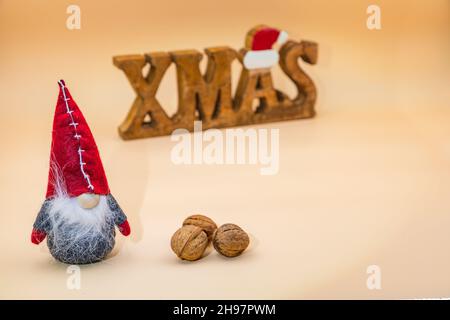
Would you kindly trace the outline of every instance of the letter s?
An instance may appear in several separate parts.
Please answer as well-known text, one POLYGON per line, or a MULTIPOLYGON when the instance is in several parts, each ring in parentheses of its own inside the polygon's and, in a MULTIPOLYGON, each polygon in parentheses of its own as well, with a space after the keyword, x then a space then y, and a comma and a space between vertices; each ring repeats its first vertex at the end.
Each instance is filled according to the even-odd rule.
POLYGON ((300 107, 303 109, 302 114, 306 117, 311 117, 315 115, 314 105, 315 105, 317 94, 316 88, 312 80, 298 64, 298 58, 301 56, 302 60, 310 64, 316 64, 318 55, 318 47, 317 43, 308 41, 294 42, 296 41, 289 41, 280 48, 280 66, 286 75, 293 81, 297 88, 298 95, 293 101, 294 107, 300 107))

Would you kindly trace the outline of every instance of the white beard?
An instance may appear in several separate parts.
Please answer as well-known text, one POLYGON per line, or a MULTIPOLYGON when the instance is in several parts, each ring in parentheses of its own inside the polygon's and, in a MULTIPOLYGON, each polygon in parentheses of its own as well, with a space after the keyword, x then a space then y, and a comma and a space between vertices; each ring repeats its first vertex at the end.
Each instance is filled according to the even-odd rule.
POLYGON ((48 213, 53 225, 53 228, 60 226, 62 224, 75 225, 81 229, 95 229, 101 231, 106 222, 107 217, 112 215, 112 214, 108 205, 106 196, 100 194, 98 205, 90 209, 86 209, 80 206, 76 198, 74 197, 70 197, 64 194, 59 194, 50 200, 50 204, 48 213))

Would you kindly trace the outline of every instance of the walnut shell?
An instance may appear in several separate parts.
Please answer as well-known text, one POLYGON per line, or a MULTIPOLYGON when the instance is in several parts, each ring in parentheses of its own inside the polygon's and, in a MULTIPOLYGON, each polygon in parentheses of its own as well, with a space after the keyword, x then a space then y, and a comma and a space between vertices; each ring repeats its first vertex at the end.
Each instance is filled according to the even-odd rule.
POLYGON ((192 225, 200 227, 207 235, 209 240, 211 240, 214 232, 217 228, 216 224, 213 220, 206 216, 202 215, 191 215, 184 220, 183 225, 183 226, 188 225, 192 225))
POLYGON ((234 224, 224 224, 215 231, 213 237, 213 245, 216 250, 221 254, 227 257, 234 257, 240 255, 248 246, 250 241, 249 237, 245 231, 244 231, 238 226, 234 224))
POLYGON ((175 254, 180 258, 184 260, 192 261, 197 260, 201 258, 209 242, 208 239, 207 234, 199 227, 191 225, 186 225, 177 230, 174 234, 171 239, 171 247, 175 254))

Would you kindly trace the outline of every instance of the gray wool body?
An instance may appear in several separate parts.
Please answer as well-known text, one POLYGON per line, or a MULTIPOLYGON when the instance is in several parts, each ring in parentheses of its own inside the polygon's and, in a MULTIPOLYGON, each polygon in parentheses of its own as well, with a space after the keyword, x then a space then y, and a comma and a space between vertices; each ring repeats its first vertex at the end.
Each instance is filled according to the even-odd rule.
POLYGON ((100 230, 93 229, 82 235, 77 234, 78 229, 70 224, 64 224, 58 225, 56 229, 52 224, 52 219, 50 219, 49 214, 51 199, 45 200, 38 215, 34 224, 34 229, 44 231, 47 235, 47 244, 51 254, 54 258, 64 263, 71 264, 85 264, 94 263, 103 260, 112 250, 115 244, 115 227, 120 225, 128 219, 112 195, 108 193, 107 198, 107 203, 110 210, 109 214, 105 216, 105 222, 100 230))

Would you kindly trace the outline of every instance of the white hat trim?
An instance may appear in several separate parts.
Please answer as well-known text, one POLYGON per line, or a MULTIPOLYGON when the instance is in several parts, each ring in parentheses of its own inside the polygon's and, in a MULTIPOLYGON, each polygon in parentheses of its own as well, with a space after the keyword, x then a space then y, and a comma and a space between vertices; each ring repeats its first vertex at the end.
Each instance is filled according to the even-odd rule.
POLYGON ((248 51, 245 55, 243 61, 245 68, 250 69, 269 68, 278 63, 279 55, 277 51, 270 49, 271 50, 266 50, 248 51))

